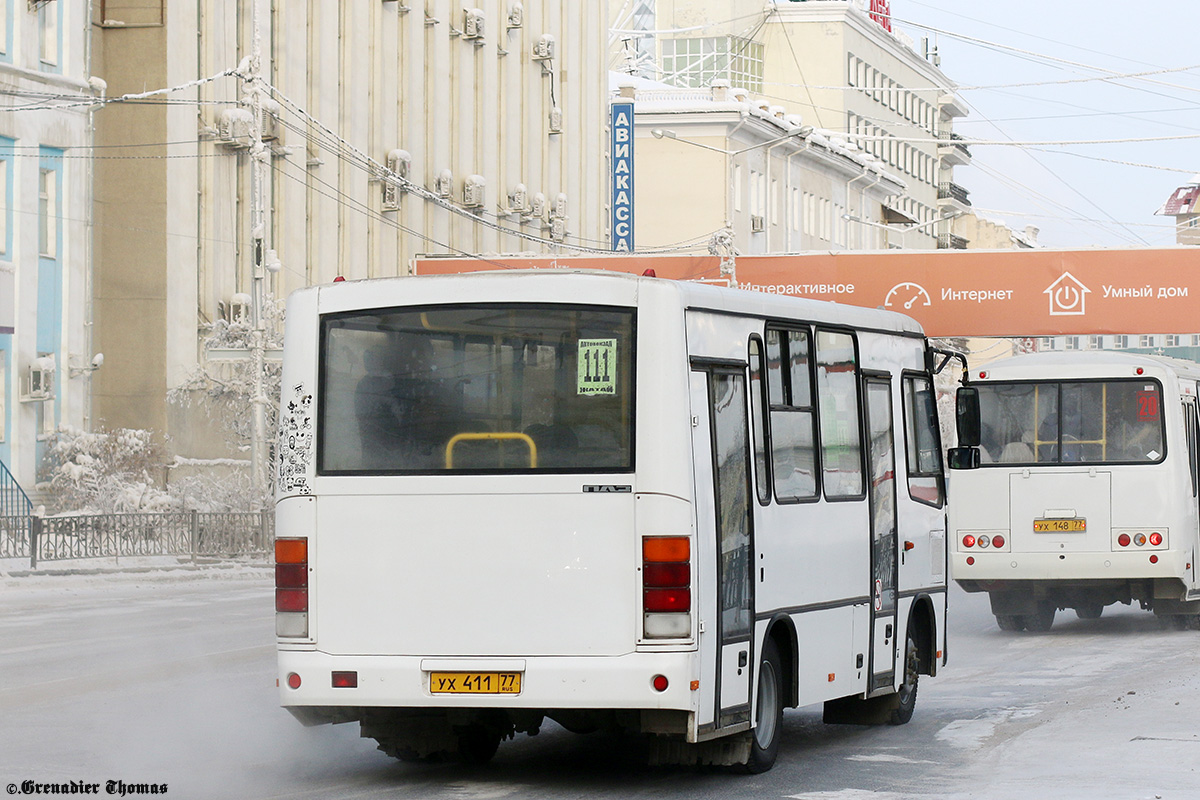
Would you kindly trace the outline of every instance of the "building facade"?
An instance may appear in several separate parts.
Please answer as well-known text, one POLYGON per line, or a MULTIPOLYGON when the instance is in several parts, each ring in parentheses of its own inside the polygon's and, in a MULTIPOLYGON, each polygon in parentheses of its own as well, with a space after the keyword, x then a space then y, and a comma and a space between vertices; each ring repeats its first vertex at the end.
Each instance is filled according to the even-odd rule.
POLYGON ((86 426, 90 423, 89 394, 95 371, 90 299, 90 183, 94 164, 91 131, 95 92, 89 77, 86 1, 80 0, 29 3, 25 0, 0 0, 0 175, 0 462, 26 493, 33 495, 50 436, 59 425, 86 426))
POLYGON ((205 0, 184 4, 142 0, 95 4, 96 72, 107 80, 110 96, 157 87, 173 88, 156 102, 112 104, 97 119, 97 141, 107 146, 137 144, 146 159, 97 171, 97 336, 109 359, 96 384, 96 417, 110 425, 163 431, 177 454, 207 458, 229 456, 226 441, 193 411, 167 402, 167 394, 210 365, 205 340, 216 327, 244 323, 260 295, 267 306, 299 287, 333 280, 405 275, 414 255, 607 249, 606 117, 607 3, 560 0, 477 0, 468 7, 451 1, 281 4, 254 0, 205 0), (254 160, 262 164, 261 187, 252 179, 254 160))
POLYGON ((950 231, 949 219, 970 211, 969 193, 954 181, 953 167, 971 163, 970 151, 953 132, 953 120, 967 113, 954 85, 939 68, 935 53, 918 53, 911 38, 891 24, 891 17, 858 0, 813 0, 806 2, 743 0, 657 0, 655 21, 659 80, 679 86, 705 87, 715 79, 727 79, 732 87, 745 89, 752 99, 764 98, 831 137, 838 135, 881 161, 885 170, 903 180, 906 190, 889 200, 889 214, 899 227, 913 231, 902 243, 907 248, 965 248, 969 243, 950 231))

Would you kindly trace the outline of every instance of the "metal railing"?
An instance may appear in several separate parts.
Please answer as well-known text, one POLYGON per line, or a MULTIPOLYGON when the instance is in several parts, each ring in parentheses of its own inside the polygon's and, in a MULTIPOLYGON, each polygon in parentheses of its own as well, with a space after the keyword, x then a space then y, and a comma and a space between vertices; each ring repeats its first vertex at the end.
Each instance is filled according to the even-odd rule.
MULTIPOLYGON (((37 568, 38 562, 109 557, 172 556, 196 558, 225 558, 268 555, 272 550, 274 516, 268 512, 226 513, 179 512, 175 513, 140 513, 46 517, 26 516, 27 534, 0 538, 0 555, 8 557, 29 557, 31 568, 37 568)), ((0 516, 0 531, 4 530, 5 518, 0 516)))
POLYGON ((29 541, 33 506, 32 502, 3 462, 0 462, 0 558, 29 557, 29 541))
POLYGON ((943 182, 938 184, 938 199, 950 199, 967 206, 971 205, 969 198, 969 191, 957 184, 952 182, 943 182))

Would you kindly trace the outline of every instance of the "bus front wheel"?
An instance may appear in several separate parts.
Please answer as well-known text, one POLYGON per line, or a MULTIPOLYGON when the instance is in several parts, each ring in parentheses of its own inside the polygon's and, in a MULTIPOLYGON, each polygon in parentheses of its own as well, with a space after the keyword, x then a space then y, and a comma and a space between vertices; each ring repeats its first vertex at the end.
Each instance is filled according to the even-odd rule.
POLYGON ((783 699, 783 677, 782 660, 774 641, 768 637, 764 644, 758 679, 756 722, 751 738, 751 750, 749 758, 744 766, 744 771, 750 774, 764 773, 773 767, 778 754, 782 725, 783 699))
POLYGON ((910 635, 907 639, 904 662, 904 673, 903 682, 898 691, 898 704, 892 712, 888 721, 895 726, 909 722, 914 712, 917 696, 919 676, 919 655, 915 639, 910 635))
POLYGON ((1025 626, 1023 619, 1020 615, 994 615, 998 626, 1002 631, 1011 632, 1018 632, 1024 630, 1025 626))

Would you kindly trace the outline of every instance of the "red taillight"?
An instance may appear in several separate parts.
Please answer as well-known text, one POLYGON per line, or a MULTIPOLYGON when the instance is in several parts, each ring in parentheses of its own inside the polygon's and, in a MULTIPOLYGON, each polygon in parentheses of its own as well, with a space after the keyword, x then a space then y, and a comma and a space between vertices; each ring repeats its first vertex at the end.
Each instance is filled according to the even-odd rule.
POLYGON ((1001 535, 997 534, 992 537, 992 543, 993 547, 998 548, 1002 548, 1005 543, 1005 538, 1001 535))
POLYGON ((976 538, 972 535, 967 535, 963 537, 962 542, 963 547, 968 549, 974 547, 976 543, 976 538))
POLYGON ((1154 564, 1158 563, 1159 559, 1157 555, 1152 555, 1149 557, 1150 563, 1154 564))
POLYGON ((308 611, 308 599, 307 590, 303 589, 276 589, 276 612, 298 612, 303 613, 308 611))
POLYGON ((967 565, 974 565, 975 561, 974 557, 972 556, 967 556, 966 561, 967 565))
POLYGON ((645 587, 686 587, 690 585, 690 565, 686 563, 677 564, 647 563, 644 567, 644 575, 643 582, 645 587))
POLYGON ((646 589, 644 593, 644 611, 649 612, 685 612, 690 610, 691 601, 690 588, 656 589, 646 589))
POLYGON ((669 682, 665 675, 655 675, 652 681, 652 685, 655 690, 659 692, 665 692, 669 685, 669 682))
POLYGON ((295 673, 289 673, 287 677, 287 684, 292 689, 298 689, 301 684, 301 679, 299 675, 295 673))
POLYGON ((304 613, 308 611, 308 574, 307 539, 300 538, 276 539, 275 546, 276 567, 275 572, 276 596, 276 611, 285 613, 294 612, 304 613))
POLYGON ((1163 538, 1161 534, 1157 532, 1152 532, 1149 536, 1149 543, 1153 546, 1158 546, 1162 544, 1163 538))
POLYGON ((1117 541, 1120 547, 1128 547, 1131 542, 1131 537, 1127 534, 1123 533, 1118 536, 1117 541))
POLYGON ((275 580, 277 588, 308 588, 308 577, 307 566, 303 564, 277 564, 275 568, 275 580))
POLYGON ((331 684, 333 688, 357 688, 358 680, 356 671, 335 671, 331 673, 331 684))

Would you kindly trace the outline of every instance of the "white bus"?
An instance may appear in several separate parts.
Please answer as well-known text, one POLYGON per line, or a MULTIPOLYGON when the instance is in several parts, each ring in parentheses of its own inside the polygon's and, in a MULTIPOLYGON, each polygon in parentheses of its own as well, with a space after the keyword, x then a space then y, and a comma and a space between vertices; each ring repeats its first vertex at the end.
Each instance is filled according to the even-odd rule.
POLYGON ((913 712, 919 674, 934 675, 945 658, 946 564, 944 481, 927 342, 915 321, 889 312, 616 273, 545 270, 342 282, 297 291, 287 307, 276 525, 278 673, 282 705, 307 725, 353 721, 387 753, 405 760, 450 753, 483 762, 513 733, 536 734, 547 718, 574 732, 614 728, 647 735, 652 762, 722 764, 762 772, 776 760, 783 709, 824 702, 827 721, 906 722, 913 712))
POLYGON ((1109 352, 1038 353, 1002 360, 972 371, 958 398, 960 444, 970 445, 951 452, 953 502, 949 516, 954 539, 951 576, 967 592, 987 592, 998 626, 1005 631, 1048 631, 1059 609, 1073 609, 1079 618, 1095 619, 1109 604, 1138 602, 1143 609, 1151 609, 1167 626, 1184 627, 1200 613, 1200 593, 1195 564, 1198 554, 1197 443, 1197 387, 1200 365, 1175 359, 1109 352))

